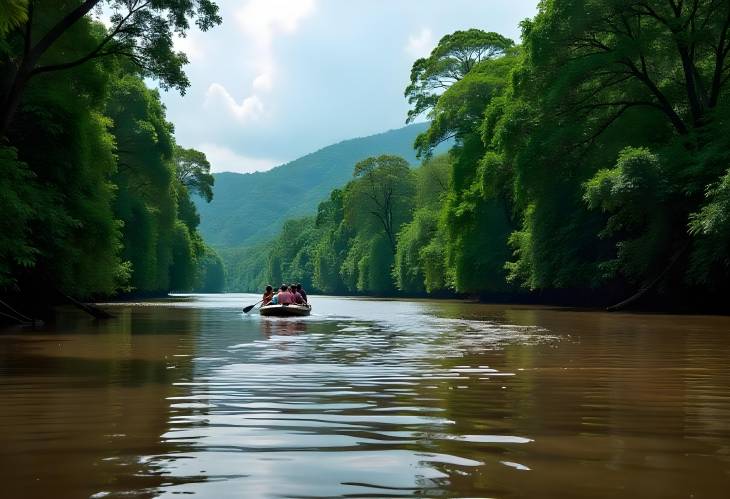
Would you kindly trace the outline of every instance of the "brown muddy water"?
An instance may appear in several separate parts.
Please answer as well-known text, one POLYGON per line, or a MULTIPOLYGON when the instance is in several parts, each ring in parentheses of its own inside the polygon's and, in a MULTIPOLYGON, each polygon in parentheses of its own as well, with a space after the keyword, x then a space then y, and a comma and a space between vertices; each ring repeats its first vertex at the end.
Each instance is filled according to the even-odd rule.
POLYGON ((544 308, 420 301, 386 301, 315 297, 312 317, 283 319, 241 314, 241 307, 257 300, 251 295, 202 295, 156 302, 111 306, 118 318, 96 323, 68 310, 52 328, 0 330, 0 498, 202 497, 207 498, 328 497, 684 497, 707 498, 730 497, 730 317, 617 314, 544 308))

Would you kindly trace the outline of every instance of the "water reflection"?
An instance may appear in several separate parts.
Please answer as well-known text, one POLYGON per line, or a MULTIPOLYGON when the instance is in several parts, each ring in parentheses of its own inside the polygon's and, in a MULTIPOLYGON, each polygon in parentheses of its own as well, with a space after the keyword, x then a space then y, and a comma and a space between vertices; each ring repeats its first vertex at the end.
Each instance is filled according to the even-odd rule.
POLYGON ((159 329, 159 311, 149 315, 130 309, 121 309, 115 322, 92 322, 69 311, 58 324, 34 331, 14 331, 0 336, 0 398, 2 405, 0 416, 0 465, 4 497, 87 497, 101 490, 137 490, 140 497, 152 497, 162 482, 155 471, 140 461, 140 453, 159 451, 159 434, 166 432, 170 415, 167 398, 176 393, 175 381, 181 376, 190 376, 193 364, 183 356, 191 357, 195 347, 192 327, 199 319, 198 311, 193 311, 183 320, 169 315, 170 329, 159 329), (124 484, 115 484, 123 469, 124 484))
POLYGON ((0 333, 0 439, 0 472, 8 497, 151 497, 193 493, 205 497, 456 497, 717 496, 730 487, 730 339, 728 318, 619 315, 538 308, 471 305, 448 302, 375 301, 317 298, 313 316, 293 319, 269 318, 239 313, 249 296, 213 296, 119 307, 116 321, 95 324, 72 314, 48 331, 0 333))
POLYGON ((287 336, 296 335, 307 331, 307 321, 295 318, 262 317, 260 323, 261 331, 266 338, 270 338, 273 336, 283 335, 287 336))

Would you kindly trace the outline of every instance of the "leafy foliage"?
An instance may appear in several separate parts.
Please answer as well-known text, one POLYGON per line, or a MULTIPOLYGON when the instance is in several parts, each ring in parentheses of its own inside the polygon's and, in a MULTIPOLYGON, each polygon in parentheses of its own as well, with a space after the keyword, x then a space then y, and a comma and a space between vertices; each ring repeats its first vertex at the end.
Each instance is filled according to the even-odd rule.
MULTIPOLYGON (((202 153, 181 149, 194 162, 192 174, 179 175, 172 153, 178 149, 157 92, 147 89, 142 79, 146 73, 121 55, 88 59, 86 63, 59 67, 61 61, 79 59, 104 43, 111 33, 87 17, 78 18, 44 49, 41 64, 55 66, 40 78, 34 78, 23 88, 21 104, 6 134, 10 146, 0 146, 0 207, 5 215, 0 230, 0 290, 42 300, 45 294, 52 300, 56 290, 79 297, 110 295, 118 292, 157 293, 195 288, 206 277, 202 259, 215 261, 215 254, 205 247, 196 229, 200 220, 187 188, 204 190, 210 179, 202 153)), ((62 10, 85 4, 74 2, 51 3, 39 1, 31 3, 26 22, 21 18, 2 39, 3 75, 11 80, 17 75, 7 62, 27 58, 27 45, 17 44, 19 23, 28 22, 39 32, 55 25, 62 10)), ((156 2, 162 11, 198 9, 191 2, 156 2)), ((184 19, 163 18, 167 26, 183 27, 184 19)))
POLYGON ((483 295, 541 292, 619 299, 637 290, 661 300, 710 299, 730 292, 730 104, 726 90, 730 75, 730 2, 723 0, 545 0, 534 18, 523 22, 523 46, 501 36, 473 29, 444 36, 428 57, 415 61, 405 95, 412 106, 406 121, 427 115, 431 123, 333 146, 264 174, 219 177, 214 193, 225 202, 192 204, 190 195, 209 202, 214 188, 209 164, 202 154, 176 145, 157 93, 146 88, 142 78, 154 75, 164 85, 185 89, 184 56, 171 51, 171 33, 185 31, 191 18, 205 30, 218 22, 216 6, 207 0, 144 3, 109 0, 120 8, 111 31, 91 21, 83 10, 99 2, 48 2, 10 2, 13 16, 0 27, 0 64, 2 68, 2 130, 11 144, 0 149, 0 209, 10 217, 0 228, 0 285, 7 289, 43 279, 80 294, 109 293, 124 287, 147 292, 222 286, 223 265, 197 232, 201 211, 213 244, 249 246, 222 250, 231 290, 251 290, 285 281, 300 281, 308 288, 330 293, 425 293, 449 291, 483 295), (25 42, 23 26, 51 30, 71 12, 82 13, 36 54, 37 39, 25 42), (416 156, 405 144, 413 139, 421 167, 409 168, 416 156), (282 190, 296 202, 272 203, 282 190), (449 155, 431 157, 448 143, 449 155))
POLYGON ((412 66, 410 82, 405 91, 405 95, 413 108, 408 113, 408 122, 414 121, 417 117, 434 109, 442 92, 471 72, 474 67, 483 61, 502 56, 513 45, 513 41, 493 32, 488 33, 477 29, 471 29, 466 31, 458 31, 443 37, 428 57, 416 60, 412 66))
MULTIPOLYGON (((395 260, 387 263, 388 230, 377 232, 365 215, 375 209, 352 194, 367 191, 368 184, 356 179, 343 190, 343 212, 333 209, 337 195, 321 206, 314 273, 334 282, 334 268, 347 291, 380 292, 384 283, 373 281, 373 270, 391 267, 392 286, 411 293, 432 292, 447 287, 457 292, 487 295, 539 291, 580 301, 588 297, 617 301, 638 290, 628 302, 650 294, 660 303, 710 302, 730 292, 730 133, 730 105, 726 88, 730 78, 730 2, 710 0, 691 2, 655 0, 547 0, 539 4, 537 16, 522 23, 524 45, 516 48, 507 38, 473 29, 444 37, 428 58, 416 60, 405 94, 412 106, 407 121, 426 113, 433 121, 414 143, 420 157, 428 159, 434 147, 446 139, 453 140, 446 175, 437 175, 440 191, 421 185, 430 163, 417 170, 415 196, 392 214, 403 216, 395 238, 395 260)), ((383 202, 370 190, 370 202, 383 202)))
POLYGON ((210 164, 204 154, 194 149, 187 149, 177 146, 174 150, 174 159, 178 181, 187 188, 188 192, 194 193, 209 202, 213 199, 213 191, 214 179, 210 172, 210 164))
POLYGON ((0 0, 0 11, 3 12, 3 16, 0 16, 0 36, 4 35, 11 30, 27 22, 28 16, 28 0, 0 0))
POLYGON ((0 287, 5 287, 13 282, 13 270, 18 267, 26 268, 32 267, 35 263, 38 250, 32 244, 29 223, 36 215, 35 203, 33 197, 37 195, 33 180, 33 176, 27 165, 17 160, 17 150, 7 147, 0 147, 0 212, 4 213, 0 221, 0 283, 0 287))
POLYGON ((140 76, 158 79, 161 88, 177 88, 182 94, 190 84, 182 68, 188 61, 184 53, 173 51, 173 34, 184 35, 189 28, 189 20, 193 18, 199 29, 206 31, 221 22, 217 5, 210 0, 157 0, 152 2, 139 0, 38 0, 27 2, 5 0, 3 4, 3 13, 8 12, 8 18, 0 26, 0 35, 5 37, 0 46, 0 71, 4 74, 0 81, 0 138, 6 134, 29 83, 40 75, 62 71, 107 58, 123 59, 133 65, 140 76), (100 36, 94 37, 94 43, 79 50, 61 51, 79 33, 94 31, 100 36), (104 6, 111 10, 110 26, 106 28, 93 21, 92 12, 104 6))
POLYGON ((353 175, 359 181, 351 182, 345 190, 344 206, 345 222, 350 225, 359 228, 361 232, 380 233, 387 242, 391 255, 395 255, 396 235, 400 227, 411 215, 411 206, 414 193, 414 180, 408 164, 403 158, 389 155, 368 158, 356 164, 353 175))

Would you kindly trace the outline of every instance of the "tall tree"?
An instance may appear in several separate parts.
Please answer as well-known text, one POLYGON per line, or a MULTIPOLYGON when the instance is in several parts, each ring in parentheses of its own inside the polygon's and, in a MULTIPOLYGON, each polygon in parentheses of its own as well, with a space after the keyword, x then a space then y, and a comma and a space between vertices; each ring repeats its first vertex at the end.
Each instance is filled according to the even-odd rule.
POLYGON ((172 125, 165 120, 164 108, 156 91, 147 89, 142 80, 134 76, 125 76, 115 81, 111 89, 107 110, 114 123, 112 130, 117 142, 118 171, 115 176, 118 192, 115 202, 115 212, 123 222, 124 258, 133 265, 131 284, 134 290, 144 292, 160 292, 170 288, 170 269, 173 264, 172 245, 177 246, 177 257, 186 257, 184 247, 187 243, 181 227, 177 224, 178 204, 175 192, 175 172, 172 160, 174 141, 172 134, 172 125))
POLYGON ((411 69, 410 84, 406 87, 405 94, 409 104, 413 106, 408 112, 407 122, 411 122, 424 113, 428 114, 436 105, 441 94, 452 85, 460 80, 482 61, 500 57, 510 48, 514 45, 513 41, 493 32, 486 32, 476 29, 472 29, 465 31, 457 31, 443 37, 427 58, 416 59, 411 69))
POLYGON ((697 276, 722 269, 726 243, 690 224, 700 219, 700 206, 711 206, 718 181, 727 169, 727 83, 730 76, 730 2, 726 0, 555 0, 543 3, 536 18, 523 24, 527 60, 515 76, 515 100, 526 104, 527 112, 510 126, 521 133, 512 154, 519 179, 519 197, 528 201, 518 249, 520 264, 512 268, 528 269, 534 284, 563 287, 605 285, 607 280, 640 289, 636 297, 664 281, 679 290, 694 278, 691 269, 705 268, 697 276), (604 211, 603 217, 596 218, 597 209, 604 211), (627 199, 625 204, 614 203, 615 199, 627 199))
POLYGON ((636 107, 659 110, 678 134, 683 135, 706 121, 709 112, 717 106, 723 88, 730 78, 730 2, 725 0, 554 0, 543 4, 541 11, 534 21, 526 21, 524 27, 532 61, 541 71, 535 72, 536 82, 554 89, 544 95, 560 100, 554 102, 557 106, 580 114, 588 119, 596 113, 605 114, 605 118, 593 126, 593 135, 600 133, 611 123, 629 109, 636 107))
POLYGON ((409 121, 426 110, 432 120, 429 129, 417 137, 415 144, 419 156, 428 157, 436 146, 447 139, 454 139, 455 145, 450 152, 452 160, 449 189, 444 199, 441 230, 436 230, 435 217, 420 216, 412 223, 424 223, 424 230, 416 231, 414 227, 403 235, 435 238, 445 236, 445 244, 424 244, 424 257, 428 257, 431 280, 434 284, 446 281, 446 272, 439 272, 438 258, 441 254, 447 261, 449 279, 459 292, 478 292, 485 289, 498 290, 504 287, 504 258, 508 255, 507 238, 511 229, 510 210, 504 197, 495 195, 495 191, 482 188, 481 161, 487 149, 482 133, 482 124, 486 107, 503 93, 509 82, 509 76, 519 59, 519 52, 510 40, 500 35, 476 30, 456 32, 443 38, 428 59, 417 60, 413 65, 411 83, 406 89, 406 95, 413 106, 408 115, 409 121), (445 279, 437 278, 440 273, 445 279))
POLYGON ((397 237, 397 249, 393 271, 393 276, 398 289, 408 292, 439 291, 446 286, 444 247, 445 228, 440 221, 440 211, 448 191, 451 163, 448 155, 441 155, 427 160, 415 171, 416 183, 415 210, 412 219, 402 227, 397 237))
POLYGON ((204 153, 196 150, 183 148, 175 145, 173 158, 176 168, 176 174, 179 182, 187 188, 190 192, 198 195, 208 202, 212 201, 213 195, 214 176, 210 174, 210 165, 204 153))
POLYGON ((363 215, 381 229, 387 241, 392 254, 396 253, 396 235, 403 223, 410 217, 412 208, 412 197, 414 193, 414 179, 408 163, 402 157, 387 155, 368 158, 356 164, 353 175, 357 180, 350 183, 346 192, 345 207, 346 219, 352 223, 356 220, 362 220, 363 215))

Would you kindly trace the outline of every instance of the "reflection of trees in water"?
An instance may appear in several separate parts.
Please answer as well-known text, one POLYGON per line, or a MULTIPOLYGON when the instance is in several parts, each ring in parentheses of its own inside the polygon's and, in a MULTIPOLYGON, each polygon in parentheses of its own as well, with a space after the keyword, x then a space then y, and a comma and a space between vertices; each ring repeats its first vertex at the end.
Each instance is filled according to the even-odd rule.
POLYGON ((143 461, 141 457, 160 455, 184 449, 183 445, 163 441, 160 437, 168 431, 170 416, 185 413, 186 409, 172 408, 169 398, 184 394, 185 390, 173 385, 179 379, 190 379, 195 344, 192 324, 197 323, 200 311, 192 309, 128 308, 115 309, 116 319, 95 323, 85 319, 65 318, 48 330, 26 335, 15 342, 3 337, 2 349, 12 348, 12 363, 17 367, 5 374, 0 389, 0 398, 4 399, 0 439, 4 447, 0 455, 0 469, 15 471, 3 481, 4 492, 10 497, 42 498, 55 497, 61 492, 65 497, 86 497, 99 492, 120 492, 135 491, 135 497, 153 497, 155 488, 168 479, 162 476, 154 461, 143 461), (20 396, 16 393, 11 401, 4 392, 15 384, 27 387, 20 396), (169 325, 172 318, 174 335, 169 325))
MULTIPOLYGON (((187 483, 219 478, 179 463, 196 462, 193 454, 208 451, 203 437, 221 431, 205 420, 211 410, 206 396, 224 393, 246 403, 264 397, 278 403, 304 402, 301 408, 276 408, 285 414, 371 416, 350 427, 320 426, 322 449, 333 452, 406 450, 420 460, 413 474, 415 494, 434 496, 445 490, 471 496, 505 496, 516 490, 537 497, 571 489, 578 481, 593 491, 615 492, 622 486, 640 495, 681 495, 690 490, 721 490, 729 460, 726 451, 730 345, 725 334, 727 319, 597 314, 586 312, 447 304, 445 315, 454 319, 485 317, 522 328, 537 325, 562 338, 557 342, 531 345, 517 340, 479 351, 479 343, 462 342, 471 332, 454 322, 452 329, 404 332, 381 322, 265 318, 241 321, 213 309, 120 308, 114 321, 95 324, 86 320, 57 324, 52 334, 34 333, 21 337, 0 337, 1 382, 0 469, 5 470, 4 493, 9 497, 53 497, 56 491, 83 498, 97 492, 133 492, 136 497, 153 497, 164 484, 187 483), (238 363, 246 366, 238 387, 216 387, 216 367, 238 363), (466 373, 443 380, 425 374, 447 374, 459 366, 489 366, 499 373, 466 373), (527 444, 468 440, 467 435, 521 436, 535 440, 527 444), (485 462, 483 467, 433 461, 428 452, 485 462), (359 439, 356 447, 326 447, 327 437, 345 435, 359 439), (530 473, 507 467, 502 461, 529 466, 530 473), (272 375, 258 373, 259 367, 269 368, 272 375), (435 470, 447 476, 428 479, 435 470), (238 351, 227 348, 245 342, 238 351), (419 417, 392 420, 391 416, 419 417), (298 364, 320 364, 302 369, 298 364)), ((291 422, 291 427, 275 426, 263 429, 276 437, 282 431, 310 432, 291 422)), ((245 410, 234 406, 227 409, 245 418, 245 410)))
POLYGON ((276 335, 292 336, 304 333, 307 331, 307 321, 288 318, 277 318, 261 317, 261 330, 266 338, 276 335))
MULTIPOLYGON (((264 319, 254 323, 266 337, 307 335, 267 344, 269 349, 287 349, 285 356, 261 360, 244 348, 241 355, 253 355, 255 361, 274 364, 321 364, 310 373, 284 369, 306 388, 308 381, 316 390, 293 393, 285 378, 281 386, 262 384, 260 395, 315 404, 352 403, 353 407, 333 410, 340 415, 381 415, 357 429, 331 430, 369 440, 357 446, 357 451, 402 449, 424 454, 420 467, 440 471, 446 478, 415 478, 416 486, 433 493, 433 485, 465 495, 508 495, 517 480, 526 496, 540 496, 551 490, 570 490, 577 480, 596 490, 616 491, 619 486, 650 495, 649 480, 662 491, 708 490, 708 484, 723 480, 717 470, 723 459, 719 445, 723 429, 727 436, 727 423, 720 417, 729 405, 716 397, 727 393, 728 382, 719 359, 730 358, 726 338, 693 334, 692 320, 612 315, 542 309, 509 309, 487 312, 486 317, 500 317, 497 322, 517 325, 513 330, 537 325, 561 337, 560 342, 543 344, 521 343, 518 339, 480 350, 468 342, 460 342, 469 331, 456 326, 442 333, 403 332, 384 323, 264 319), (453 379, 430 379, 422 374, 447 372, 458 366, 489 366, 499 373, 465 374, 453 379), (520 436, 536 440, 525 444, 466 440, 465 435, 520 436), (478 467, 430 461, 428 451, 485 462, 478 467), (391 421, 387 417, 416 415, 435 419, 404 423, 391 421), (502 461, 527 465, 533 472, 523 472, 504 465, 502 461), (672 468, 695 470, 695 476, 667 471, 672 468), (410 435, 403 437, 387 436, 394 431, 410 435), (339 391, 336 399, 320 395, 339 391), (437 418, 452 420, 453 424, 438 423, 437 418)), ((451 308, 452 317, 477 319, 480 314, 451 308)))
MULTIPOLYGON (((575 487, 577 476, 586 486, 584 496, 597 489, 621 495, 630 490, 632 496, 687 496, 699 490, 721 490, 728 480, 718 471, 728 467, 727 436, 730 432, 727 416, 730 376, 725 366, 730 353, 727 337, 719 333, 723 328, 717 318, 598 313, 544 308, 529 309, 502 307, 504 320, 511 324, 538 326, 562 337, 558 344, 514 345, 476 357, 465 356, 456 363, 467 365, 481 364, 517 374, 508 378, 493 377, 481 382, 455 382, 469 387, 460 391, 453 386, 442 392, 455 433, 474 434, 518 435, 536 440, 526 445, 467 445, 460 448, 456 442, 444 442, 440 451, 480 459, 486 463, 485 473, 451 476, 454 489, 467 492, 475 488, 499 494, 513 489, 512 482, 520 474, 520 491, 527 496, 538 496, 575 487), (504 467, 499 461, 522 463, 538 473, 524 473, 504 467), (570 463, 582 463, 579 474, 570 463)), ((451 305, 451 314, 459 307, 451 305)))

